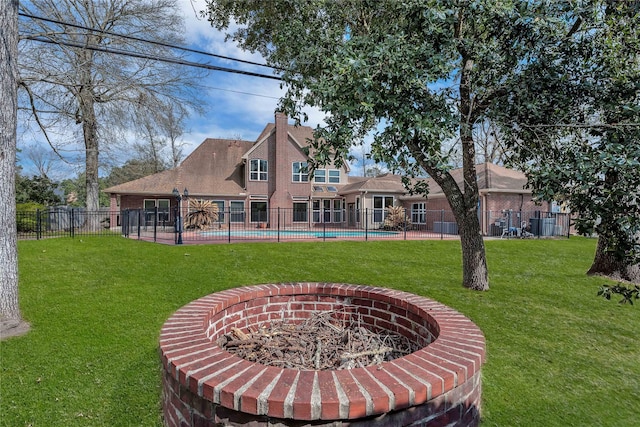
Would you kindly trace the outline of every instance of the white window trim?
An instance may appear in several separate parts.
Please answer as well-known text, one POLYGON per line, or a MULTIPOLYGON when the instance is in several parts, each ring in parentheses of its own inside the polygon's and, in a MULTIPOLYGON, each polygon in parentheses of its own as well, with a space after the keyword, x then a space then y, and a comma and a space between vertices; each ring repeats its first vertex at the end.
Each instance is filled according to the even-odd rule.
POLYGON ((259 181, 263 182, 268 181, 268 161, 263 159, 250 159, 249 166, 249 181, 259 181), (253 162, 257 162, 258 168, 256 171, 253 171, 251 166, 253 162), (265 168, 264 171, 260 169, 260 168, 264 161, 265 168), (257 174, 257 178, 252 178, 252 174, 257 174), (261 178, 264 174, 264 179, 261 178))
POLYGON ((298 161, 294 162, 292 162, 292 168, 291 166, 292 174, 292 182, 295 183, 308 183, 309 181, 309 177, 308 162, 298 161), (294 166, 295 164, 299 164, 300 171, 296 173, 295 171, 294 173, 294 166), (305 164, 304 168, 306 168, 306 172, 302 172, 303 167, 302 164, 305 164), (296 181, 295 178, 296 176, 300 178, 300 180, 296 181), (302 179, 304 176, 305 180, 302 179))
POLYGON ((322 183, 326 184, 327 182, 327 176, 326 169, 316 169, 314 173, 314 183, 322 183), (321 170, 323 173, 323 177, 322 175, 323 180, 322 181, 318 180, 318 175, 317 175, 321 170))
POLYGON ((338 169, 328 169, 327 176, 327 183, 332 184, 339 184, 341 181, 341 177, 340 170, 338 169), (333 176, 332 178, 331 173, 333 172, 337 172, 338 177, 333 176), (337 182, 336 180, 331 180, 334 179, 337 178, 337 182))

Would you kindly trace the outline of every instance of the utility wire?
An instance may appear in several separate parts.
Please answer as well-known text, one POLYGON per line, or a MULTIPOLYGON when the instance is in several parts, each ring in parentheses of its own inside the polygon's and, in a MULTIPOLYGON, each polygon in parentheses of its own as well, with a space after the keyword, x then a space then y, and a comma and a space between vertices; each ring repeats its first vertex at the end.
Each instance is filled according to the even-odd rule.
POLYGON ((279 97, 267 95, 248 92, 240 91, 229 89, 218 87, 204 85, 200 85, 198 86, 207 89, 216 90, 245 95, 247 95, 277 100, 281 99, 279 97))
POLYGON ((195 62, 150 55, 136 52, 84 44, 75 42, 59 40, 54 40, 35 35, 27 35, 26 39, 40 42, 79 48, 108 53, 139 58, 152 60, 204 69, 238 74, 275 80, 282 81, 281 77, 222 67, 195 62))
POLYGON ((180 50, 232 61, 263 67, 272 68, 281 71, 283 70, 281 69, 264 64, 251 61, 233 58, 208 52, 170 44, 141 38, 88 27, 80 25, 29 14, 23 12, 19 12, 20 16, 43 21, 85 30, 103 34, 142 42, 180 50))

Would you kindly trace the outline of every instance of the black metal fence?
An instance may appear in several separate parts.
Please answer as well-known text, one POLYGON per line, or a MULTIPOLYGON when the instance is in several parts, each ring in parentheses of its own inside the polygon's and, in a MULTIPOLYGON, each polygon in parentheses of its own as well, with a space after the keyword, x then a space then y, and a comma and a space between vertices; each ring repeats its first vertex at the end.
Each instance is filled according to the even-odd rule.
POLYGON ((18 239, 39 239, 64 236, 72 237, 86 235, 120 236, 119 232, 111 230, 111 218, 109 210, 89 211, 83 208, 59 207, 52 207, 39 210, 23 211, 18 211, 16 216, 17 234, 18 239))
MULTIPOLYGON (((257 241, 323 240, 333 239, 352 240, 377 240, 384 239, 401 240, 454 238, 458 236, 458 227, 452 212, 443 210, 427 210, 413 211, 401 208, 387 209, 337 210, 302 210, 278 208, 260 211, 230 210, 215 212, 205 228, 189 228, 184 226, 185 222, 179 215, 178 211, 134 209, 123 211, 120 217, 121 233, 126 237, 173 244, 191 243, 257 241)), ((479 213, 485 236, 508 239, 517 238, 569 237, 570 232, 570 218, 568 214, 536 211, 486 211, 479 213)))
MULTIPOLYGON (((136 209, 114 212, 107 210, 91 211, 81 208, 56 207, 32 211, 18 211, 17 216, 18 239, 38 239, 62 236, 72 237, 85 235, 122 236, 136 239, 173 244, 190 243, 257 241, 324 240, 334 239, 363 240, 393 239, 397 240, 457 238, 458 227, 452 212, 443 210, 410 210, 401 208, 349 210, 274 209, 257 211, 227 210, 212 213, 202 228, 184 226, 185 222, 176 209, 170 210, 155 209, 151 210, 136 209)), ((522 238, 568 237, 571 232, 570 215, 565 213, 503 210, 478 212, 485 236, 505 239, 522 238)))

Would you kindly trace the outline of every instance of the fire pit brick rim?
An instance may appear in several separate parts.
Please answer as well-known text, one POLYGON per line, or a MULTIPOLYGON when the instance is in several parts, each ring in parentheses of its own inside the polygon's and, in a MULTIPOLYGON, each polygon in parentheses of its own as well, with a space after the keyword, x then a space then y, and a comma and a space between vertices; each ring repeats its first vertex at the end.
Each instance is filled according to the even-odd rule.
MULTIPOLYGON (((461 313, 434 300, 398 290, 361 285, 339 283, 310 282, 254 285, 230 289, 205 296, 182 307, 163 325, 160 336, 160 350, 162 363, 167 372, 182 385, 201 397, 230 409, 255 415, 306 420, 327 419, 354 419, 418 405, 442 395, 476 376, 485 360, 486 349, 484 336, 478 327, 461 313), (345 371, 323 371, 332 373, 334 390, 324 393, 336 395, 338 400, 319 404, 317 390, 306 390, 304 399, 285 392, 292 387, 282 377, 295 377, 297 382, 301 371, 271 367, 247 361, 220 349, 208 334, 209 322, 215 315, 233 306, 263 297, 303 295, 304 294, 325 294, 338 297, 365 298, 383 302, 406 309, 434 323, 437 334, 429 345, 407 356, 374 367, 356 368, 345 371), (266 378, 270 380, 264 390, 256 396, 256 390, 248 394, 249 387, 237 387, 238 384, 264 383, 266 378), (224 368, 212 360, 224 353, 224 368), (255 365, 265 368, 256 374, 255 365), (389 385, 389 378, 396 382, 389 385)), ((327 374, 315 373, 315 388, 319 374, 326 378, 327 374)))

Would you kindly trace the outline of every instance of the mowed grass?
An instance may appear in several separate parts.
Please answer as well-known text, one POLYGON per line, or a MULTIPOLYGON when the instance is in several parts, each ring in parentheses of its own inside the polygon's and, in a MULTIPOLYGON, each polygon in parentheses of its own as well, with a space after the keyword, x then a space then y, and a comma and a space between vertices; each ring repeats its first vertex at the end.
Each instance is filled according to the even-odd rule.
POLYGON ((0 426, 160 426, 160 365, 158 351, 158 334, 163 323, 175 310, 192 300, 219 290, 250 284, 299 281, 323 281, 375 285, 403 290, 435 299, 464 313, 482 329, 487 339, 487 362, 483 369, 483 426, 636 426, 640 421, 640 307, 622 306, 595 296, 602 279, 585 276, 595 250, 595 240, 577 238, 566 240, 498 240, 486 242, 491 281, 489 292, 468 291, 461 286, 461 261, 459 241, 263 243, 198 246, 166 246, 124 239, 101 237, 19 242, 21 308, 32 329, 26 336, 11 338, 0 343, 0 426))

